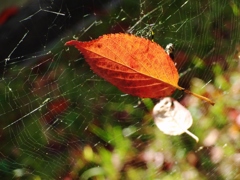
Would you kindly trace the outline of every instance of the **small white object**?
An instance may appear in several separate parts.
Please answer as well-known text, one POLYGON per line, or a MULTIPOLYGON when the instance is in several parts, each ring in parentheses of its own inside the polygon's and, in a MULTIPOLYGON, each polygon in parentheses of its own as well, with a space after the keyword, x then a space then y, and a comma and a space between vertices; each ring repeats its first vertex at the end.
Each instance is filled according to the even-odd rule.
POLYGON ((21 168, 13 170, 14 176, 19 178, 25 175, 25 169, 19 169, 21 168))
POLYGON ((177 135, 181 135, 182 133, 186 133, 192 137, 198 142, 198 137, 187 130, 191 127, 192 123, 193 122, 192 117, 189 111, 177 101, 169 97, 166 97, 162 99, 161 98, 160 102, 155 105, 153 109, 153 115, 154 121, 157 126, 162 132, 166 134, 175 136, 177 135))

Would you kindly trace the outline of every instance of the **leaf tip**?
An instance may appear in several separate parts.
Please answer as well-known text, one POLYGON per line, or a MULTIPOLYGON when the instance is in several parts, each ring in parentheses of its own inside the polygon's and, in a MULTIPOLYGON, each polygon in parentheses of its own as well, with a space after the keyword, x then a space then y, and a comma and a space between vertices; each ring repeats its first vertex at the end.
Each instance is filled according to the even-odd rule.
POLYGON ((71 40, 69 41, 68 41, 63 45, 68 46, 76 46, 78 42, 77 40, 71 40))

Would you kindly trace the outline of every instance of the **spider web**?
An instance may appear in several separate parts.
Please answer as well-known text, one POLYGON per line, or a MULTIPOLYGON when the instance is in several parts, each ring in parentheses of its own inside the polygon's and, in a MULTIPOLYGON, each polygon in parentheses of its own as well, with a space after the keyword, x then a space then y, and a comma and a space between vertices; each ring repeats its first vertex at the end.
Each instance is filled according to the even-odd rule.
POLYGON ((1 121, 0 130, 0 178, 6 179, 149 179, 239 179, 239 110, 239 77, 238 68, 239 54, 239 27, 240 5, 237 1, 220 0, 202 1, 165 0, 113 1, 109 0, 101 1, 94 0, 77 2, 72 0, 48 1, 17 1, 12 3, 4 2, 0 10, 3 12, 10 7, 15 8, 0 25, 0 61, 1 65, 0 98, 0 117, 1 121), (122 93, 115 87, 97 76, 90 70, 83 57, 77 50, 64 46, 65 42, 72 39, 77 39, 84 41, 94 39, 104 34, 118 32, 130 33, 150 39, 154 31, 154 41, 164 47, 169 43, 173 43, 176 51, 174 60, 181 76, 179 85, 215 100, 216 105, 212 107, 207 104, 181 92, 177 92, 172 96, 189 109, 194 119, 193 126, 189 129, 200 138, 200 142, 196 143, 192 138, 185 134, 178 136, 171 136, 165 135, 157 129, 152 120, 151 111, 157 100, 141 99, 122 93))

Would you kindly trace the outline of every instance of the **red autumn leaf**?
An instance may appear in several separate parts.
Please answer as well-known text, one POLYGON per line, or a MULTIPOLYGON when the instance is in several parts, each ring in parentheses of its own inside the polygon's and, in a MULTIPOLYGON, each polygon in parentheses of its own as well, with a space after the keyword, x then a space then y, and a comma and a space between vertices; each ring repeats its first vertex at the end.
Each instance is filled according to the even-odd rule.
POLYGON ((64 45, 73 45, 82 53, 93 71, 117 87, 122 91, 128 94, 141 97, 142 98, 156 98, 169 96, 177 89, 190 93, 213 104, 210 100, 206 98, 186 90, 178 85, 179 77, 178 72, 172 60, 162 47, 152 41, 132 35, 126 34, 110 34, 99 37, 98 39, 87 42, 82 42, 74 40, 68 42, 64 45))

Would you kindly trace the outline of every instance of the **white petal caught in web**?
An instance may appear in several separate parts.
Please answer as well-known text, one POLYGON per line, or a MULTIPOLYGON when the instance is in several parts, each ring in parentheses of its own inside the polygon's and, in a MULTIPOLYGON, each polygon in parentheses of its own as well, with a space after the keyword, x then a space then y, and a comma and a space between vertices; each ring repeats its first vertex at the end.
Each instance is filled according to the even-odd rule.
POLYGON ((188 130, 191 126, 193 121, 192 117, 189 111, 177 101, 169 97, 166 97, 162 99, 161 98, 160 102, 155 105, 153 109, 153 115, 154 121, 157 126, 162 132, 166 134, 175 136, 176 135, 181 135, 182 133, 186 133, 196 140, 198 143, 198 137, 189 131, 188 130))

